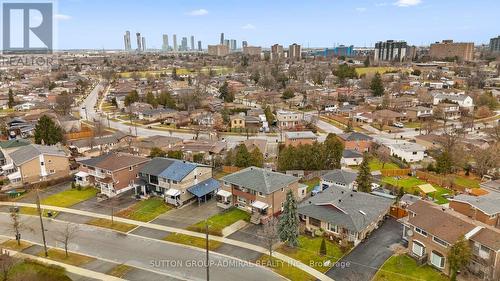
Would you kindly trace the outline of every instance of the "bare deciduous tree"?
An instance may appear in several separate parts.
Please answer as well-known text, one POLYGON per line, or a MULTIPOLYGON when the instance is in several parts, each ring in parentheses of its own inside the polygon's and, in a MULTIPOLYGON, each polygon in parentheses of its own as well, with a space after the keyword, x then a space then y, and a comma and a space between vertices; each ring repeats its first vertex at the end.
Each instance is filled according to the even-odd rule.
POLYGON ((8 280, 8 276, 10 271, 15 264, 15 259, 9 255, 7 254, 2 253, 1 255, 0 253, 0 270, 2 274, 2 280, 4 280, 4 281, 8 280))
POLYGON ((68 223, 58 234, 56 238, 56 240, 64 245, 65 253, 66 257, 68 257, 68 248, 69 244, 73 238, 74 239, 77 235, 78 231, 78 225, 72 223, 68 223))
POLYGON ((273 249, 273 245, 279 241, 279 235, 277 229, 277 221, 273 216, 267 223, 263 225, 263 227, 261 231, 261 235, 264 237, 267 248, 268 246, 269 252, 269 256, 272 257, 273 249))

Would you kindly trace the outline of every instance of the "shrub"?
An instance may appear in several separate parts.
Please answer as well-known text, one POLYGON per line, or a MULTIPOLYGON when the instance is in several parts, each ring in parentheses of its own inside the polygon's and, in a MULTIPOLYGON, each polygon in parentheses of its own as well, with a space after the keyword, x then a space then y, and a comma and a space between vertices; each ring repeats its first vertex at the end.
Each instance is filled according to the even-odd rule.
POLYGON ((321 254, 319 255, 325 256, 327 254, 326 243, 325 238, 323 237, 320 247, 319 253, 321 254))

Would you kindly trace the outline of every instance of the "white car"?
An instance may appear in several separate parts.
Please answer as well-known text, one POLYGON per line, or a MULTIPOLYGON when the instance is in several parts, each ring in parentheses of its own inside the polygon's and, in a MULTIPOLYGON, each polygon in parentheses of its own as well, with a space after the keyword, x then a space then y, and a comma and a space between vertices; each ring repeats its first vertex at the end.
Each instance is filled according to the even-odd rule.
POLYGON ((399 128, 404 128, 404 124, 400 122, 396 122, 392 124, 394 125, 392 126, 399 128))

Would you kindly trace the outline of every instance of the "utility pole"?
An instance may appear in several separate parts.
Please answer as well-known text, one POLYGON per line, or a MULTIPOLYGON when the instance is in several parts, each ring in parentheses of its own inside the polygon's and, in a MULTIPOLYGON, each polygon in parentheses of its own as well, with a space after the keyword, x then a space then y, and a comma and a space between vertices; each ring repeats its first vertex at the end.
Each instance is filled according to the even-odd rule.
POLYGON ((208 219, 206 219, 205 222, 206 240, 206 280, 208 281, 210 280, 209 275, 209 244, 208 219))
POLYGON ((44 246, 44 251, 45 257, 48 257, 47 244, 46 245, 45 231, 43 223, 42 215, 40 205, 40 200, 39 195, 38 188, 36 188, 36 199, 37 209, 40 221, 41 230, 42 234, 42 238, 44 246))

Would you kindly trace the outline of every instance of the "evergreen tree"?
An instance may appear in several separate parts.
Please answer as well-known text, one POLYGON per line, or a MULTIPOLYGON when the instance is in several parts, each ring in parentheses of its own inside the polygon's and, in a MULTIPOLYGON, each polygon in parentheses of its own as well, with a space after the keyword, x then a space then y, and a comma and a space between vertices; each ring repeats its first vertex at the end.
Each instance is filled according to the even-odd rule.
POLYGON ((125 98, 124 102, 125 106, 128 106, 134 103, 139 101, 139 96, 137 91, 136 90, 132 90, 125 98))
POLYGON ((14 99, 14 95, 12 89, 9 88, 8 95, 8 106, 9 108, 13 108, 15 103, 14 99))
POLYGON ((381 77, 380 73, 377 72, 373 78, 370 85, 370 89, 371 89, 374 96, 383 96, 384 94, 384 86, 381 77))
POLYGON ((146 95, 146 103, 147 103, 153 106, 154 107, 156 107, 158 104, 158 102, 155 96, 152 92, 148 92, 146 95))
POLYGON ((236 147, 236 152, 234 158, 234 165, 238 167, 248 167, 252 165, 251 156, 248 150, 244 144, 241 144, 236 147))
POLYGON ((262 153, 258 147, 255 147, 250 154, 251 156, 251 166, 262 167, 263 167, 264 163, 264 158, 262 153))
POLYGON ((158 97, 157 99, 157 103, 163 106, 169 108, 174 109, 176 108, 176 104, 174 99, 172 98, 170 93, 166 91, 162 91, 158 97))
POLYGON ((298 246, 299 226, 299 220, 297 210, 297 203, 291 190, 289 190, 286 196, 286 200, 284 203, 284 209, 282 213, 279 218, 278 227, 278 232, 280 240, 290 247, 294 247, 298 246))
POLYGON ((285 89, 283 93, 281 98, 286 100, 287 99, 293 98, 295 96, 294 93, 295 92, 292 88, 288 88, 286 89, 285 89))
POLYGON ((38 121, 37 125, 35 127, 35 134, 34 132, 35 143, 38 144, 53 145, 63 141, 63 131, 61 127, 56 124, 51 118, 44 114, 38 121))
POLYGON ((452 160, 451 156, 448 151, 443 151, 436 159, 436 165, 435 169, 437 173, 444 174, 446 174, 451 173, 452 167, 452 160))
POLYGON ((364 152, 363 159, 359 167, 358 175, 356 179, 357 186, 357 190, 363 192, 371 192, 371 185, 372 181, 370 169, 369 164, 369 157, 368 153, 364 152))
POLYGON ((264 111, 266 118, 267 121, 269 125, 273 124, 275 122, 275 118, 274 114, 273 114, 271 109, 270 106, 267 106, 264 111))
POLYGON ((320 255, 325 256, 327 253, 326 242, 324 236, 321 242, 319 253, 320 255))
POLYGON ((349 133, 354 131, 353 129, 352 122, 353 121, 349 120, 347 125, 345 129, 344 127, 344 133, 349 133))
POLYGON ((324 167, 321 169, 341 169, 341 160, 344 150, 344 146, 341 141, 337 138, 335 134, 329 133, 324 143, 324 167))
POLYGON ((369 56, 367 56, 364 62, 364 66, 367 67, 371 66, 370 65, 370 60, 369 56))
POLYGON ((225 102, 233 102, 234 100, 234 93, 229 89, 227 81, 225 82, 224 82, 222 86, 219 88, 220 96, 225 102))
POLYGON ((169 159, 170 158, 182 160, 183 158, 183 152, 180 150, 176 151, 170 150, 172 151, 168 151, 167 155, 169 159))
POLYGON ((459 240, 452 245, 448 253, 447 259, 449 264, 450 278, 451 281, 455 281, 457 276, 457 272, 463 269, 469 262, 472 254, 470 248, 469 241, 462 236, 459 240))
POLYGON ((159 157, 166 157, 167 153, 160 148, 158 147, 153 147, 150 152, 149 156, 150 158, 159 157))

